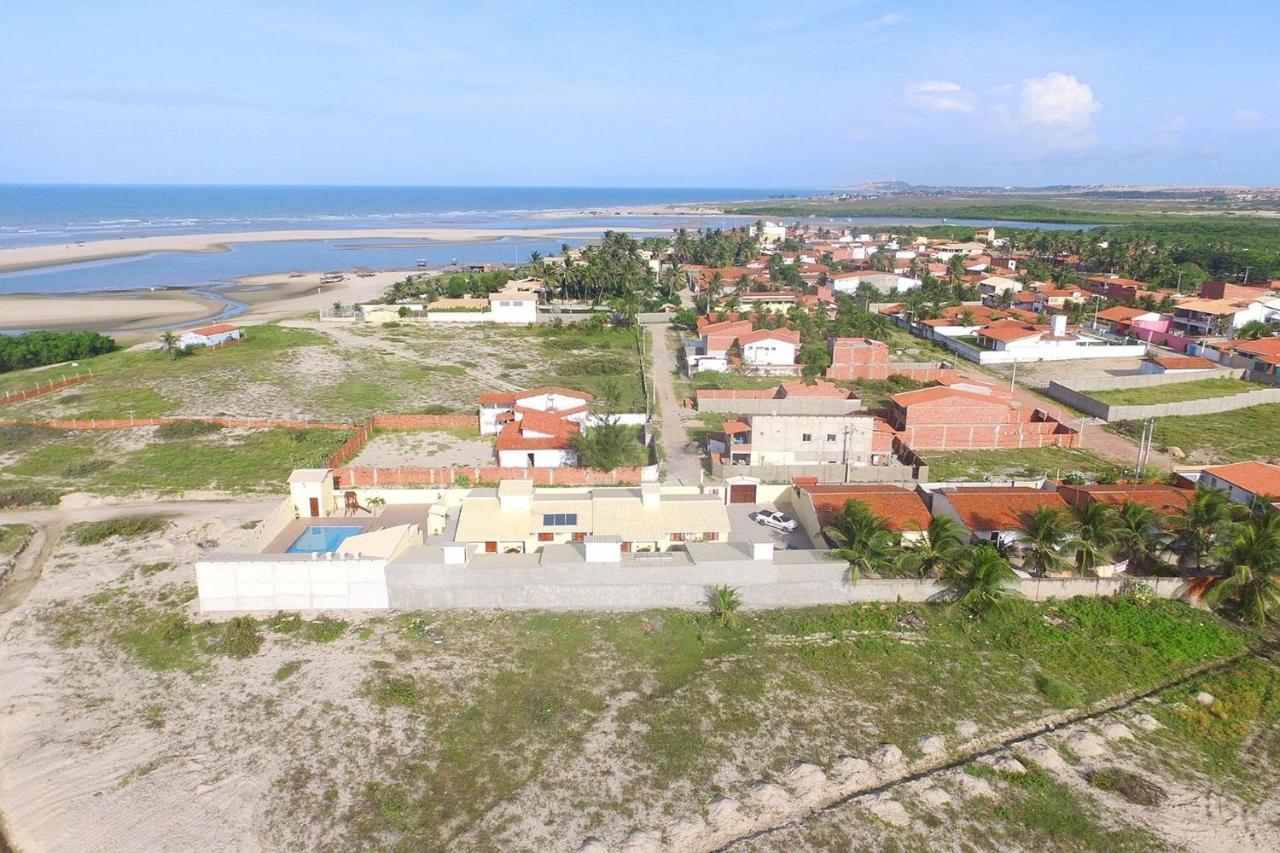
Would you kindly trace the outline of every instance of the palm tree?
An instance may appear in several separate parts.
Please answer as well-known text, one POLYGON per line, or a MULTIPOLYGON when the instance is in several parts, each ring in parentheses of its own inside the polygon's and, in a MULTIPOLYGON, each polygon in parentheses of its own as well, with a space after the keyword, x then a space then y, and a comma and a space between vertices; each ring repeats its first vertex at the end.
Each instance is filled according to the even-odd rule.
POLYGON ((956 563, 949 567, 942 579, 955 596, 955 603, 978 614, 992 607, 1001 607, 1009 600, 1020 595, 1014 586, 1018 578, 1008 562, 991 543, 984 542, 964 549, 956 563))
POLYGON ((835 555, 849 562, 849 576, 851 581, 855 581, 864 573, 878 570, 891 562, 891 557, 898 537, 889 530, 889 520, 874 513, 865 503, 849 499, 840 515, 828 526, 823 528, 823 532, 834 546, 835 555))
POLYGON ((1266 623, 1270 611, 1280 606, 1280 584, 1275 576, 1280 572, 1280 514, 1270 512, 1265 515, 1255 516, 1248 521, 1237 526, 1235 534, 1225 552, 1222 567, 1227 574, 1205 593, 1205 602, 1216 608, 1229 604, 1247 621, 1259 626, 1266 623))
POLYGON ((1071 508, 1071 517, 1076 533, 1076 570, 1081 573, 1092 571, 1110 560, 1117 544, 1119 531, 1115 510, 1108 504, 1098 501, 1093 501, 1083 506, 1071 508))
POLYGON ((1126 501, 1115 515, 1116 529, 1116 556, 1126 559, 1128 571, 1139 570, 1145 572, 1153 571, 1162 565, 1161 554, 1167 544, 1164 529, 1165 519, 1154 507, 1134 501, 1126 501))
POLYGON ((1024 536, 1020 544, 1026 551, 1022 564, 1023 570, 1042 575, 1072 567, 1072 563, 1064 554, 1077 548, 1069 522, 1065 515, 1054 507, 1043 506, 1023 517, 1024 536))
POLYGON ((171 331, 164 331, 161 336, 161 340, 162 346, 167 353, 170 359, 176 358, 178 339, 177 335, 171 331))
POLYGON ((921 577, 942 577, 953 566, 963 553, 964 545, 960 526, 955 520, 947 516, 933 517, 923 532, 924 536, 904 545, 897 566, 905 574, 921 577))
POLYGON ((1173 519, 1173 538, 1171 546, 1179 555, 1179 564, 1185 567, 1200 568, 1206 557, 1213 548, 1217 538, 1231 520, 1232 508, 1225 492, 1198 484, 1184 511, 1173 519))
POLYGON ((730 630, 737 630, 740 624, 740 617, 738 612, 742 603, 741 598, 736 588, 724 584, 707 589, 704 601, 719 625, 730 630))

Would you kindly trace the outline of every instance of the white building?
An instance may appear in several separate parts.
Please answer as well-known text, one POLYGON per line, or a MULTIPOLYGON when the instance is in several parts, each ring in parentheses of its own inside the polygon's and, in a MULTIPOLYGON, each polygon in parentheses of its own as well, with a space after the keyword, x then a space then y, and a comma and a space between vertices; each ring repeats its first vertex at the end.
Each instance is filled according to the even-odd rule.
POLYGON ((855 293, 863 283, 885 293, 900 293, 919 287, 923 281, 919 279, 894 273, 879 271, 857 271, 853 272, 835 273, 829 277, 833 290, 843 293, 855 293))
POLYGON ((243 338, 243 332, 239 327, 232 324, 216 324, 186 331, 179 336, 178 345, 182 347, 195 346, 213 346, 243 338))
POLYGON ((570 418, 581 424, 587 416, 588 404, 595 398, 589 393, 556 386, 544 386, 519 392, 494 392, 481 394, 479 416, 481 434, 488 435, 497 434, 505 424, 520 420, 529 411, 553 414, 561 418, 570 418))
POLYGON ((800 344, 799 332, 784 329, 770 330, 763 329, 745 334, 738 338, 744 364, 756 366, 793 366, 796 362, 796 354, 800 344))

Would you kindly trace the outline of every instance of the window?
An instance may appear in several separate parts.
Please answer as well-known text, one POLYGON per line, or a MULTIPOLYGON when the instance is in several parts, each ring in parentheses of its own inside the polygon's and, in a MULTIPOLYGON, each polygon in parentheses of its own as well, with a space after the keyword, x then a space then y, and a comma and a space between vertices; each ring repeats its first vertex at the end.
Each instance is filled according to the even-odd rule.
POLYGON ((826 435, 826 442, 835 442, 837 439, 837 435, 830 433, 826 435))
POLYGON ((575 542, 585 542, 586 534, 582 532, 576 532, 572 534, 572 540, 575 542))
POLYGON ((543 515, 543 527, 566 526, 575 526, 578 522, 578 517, 576 513, 552 513, 543 515))
POLYGON ((686 534, 682 532, 675 532, 671 534, 671 540, 674 542, 683 542, 686 538, 686 534))
POLYGON ((554 541, 554 533, 550 532, 539 532, 537 537, 539 542, 547 542, 554 541))
POLYGON ((801 438, 802 442, 812 442, 812 434, 808 433, 803 433, 801 438))
POLYGON ((717 532, 707 532, 703 535, 706 541, 717 541, 719 537, 717 532))

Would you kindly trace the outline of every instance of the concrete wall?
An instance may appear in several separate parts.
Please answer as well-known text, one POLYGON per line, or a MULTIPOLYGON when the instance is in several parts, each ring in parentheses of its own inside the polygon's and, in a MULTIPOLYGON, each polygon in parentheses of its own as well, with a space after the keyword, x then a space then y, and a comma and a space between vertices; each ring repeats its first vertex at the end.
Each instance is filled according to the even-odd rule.
POLYGON ((698 411, 747 415, 843 415, 863 410, 862 402, 857 399, 847 399, 804 397, 768 399, 745 397, 708 397, 704 392, 697 396, 698 411))
POLYGON ((385 573, 386 559, 313 557, 307 554, 263 554, 259 555, 229 555, 199 560, 195 566, 201 612, 239 611, 384 609, 389 606, 385 573))
POLYGON ((820 483, 886 483, 912 485, 918 480, 927 480, 929 467, 923 465, 918 468, 901 465, 879 466, 848 466, 837 464, 749 465, 730 465, 712 460, 711 473, 715 478, 744 477, 777 483, 789 483, 796 477, 818 477, 820 483))
POLYGON ((1215 414, 1263 404, 1280 403, 1280 388, 1266 388, 1242 391, 1238 394, 1188 401, 1143 405, 1118 405, 1105 403, 1090 396, 1089 391, 1098 391, 1153 387, 1199 381, 1208 378, 1251 378, 1253 374, 1240 369, 1222 368, 1182 374, 1143 374, 1120 377, 1102 377, 1074 379, 1068 382, 1051 381, 1046 391, 1049 396, 1091 415, 1108 421, 1135 420, 1153 417, 1215 414))

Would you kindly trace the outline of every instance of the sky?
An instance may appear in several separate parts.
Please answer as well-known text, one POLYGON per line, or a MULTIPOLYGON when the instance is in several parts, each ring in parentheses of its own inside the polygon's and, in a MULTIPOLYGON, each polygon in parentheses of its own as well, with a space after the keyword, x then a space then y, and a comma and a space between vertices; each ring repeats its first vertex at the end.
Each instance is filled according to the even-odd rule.
POLYGON ((1280 19, 1272 2, 1093 2, 1054 3, 838 2, 484 2, 201 0, 8 2, 0 3, 0 183, 158 183, 749 187, 829 188, 891 178, 921 184, 972 185, 1133 184, 1280 185, 1280 65, 1273 57, 1280 19))

